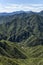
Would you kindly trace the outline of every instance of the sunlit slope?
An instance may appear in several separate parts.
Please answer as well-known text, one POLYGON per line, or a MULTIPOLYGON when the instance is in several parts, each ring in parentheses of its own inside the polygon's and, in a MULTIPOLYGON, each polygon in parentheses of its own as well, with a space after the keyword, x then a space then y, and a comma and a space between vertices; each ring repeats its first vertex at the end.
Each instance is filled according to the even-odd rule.
POLYGON ((19 58, 23 59, 27 57, 19 50, 20 49, 15 46, 18 46, 14 44, 14 43, 6 41, 0 41, 0 55, 9 57, 10 58, 19 58))
MULTIPOLYGON (((2 40, 0 42, 0 65, 8 65, 6 64, 10 65, 8 64, 13 65, 32 65, 30 64, 35 65, 39 65, 37 64, 41 65, 40 64, 42 65, 43 63, 43 45, 30 46, 24 45, 19 44, 8 41, 2 40), (15 48, 16 48, 16 49, 15 50, 15 48), (13 50, 14 50, 14 51, 13 52, 13 50)), ((32 37, 31 36, 31 38, 32 38, 32 37)), ((25 44, 26 44, 26 43, 25 42, 25 44)))
POLYGON ((13 15, 8 17, 8 16, 3 19, 1 19, 2 18, 4 17, 2 17, 1 16, 0 20, 0 23, 1 21, 5 23, 0 24, 0 65, 43 65, 43 16, 36 14, 34 14, 30 15, 26 13, 22 13, 22 14, 13 15))

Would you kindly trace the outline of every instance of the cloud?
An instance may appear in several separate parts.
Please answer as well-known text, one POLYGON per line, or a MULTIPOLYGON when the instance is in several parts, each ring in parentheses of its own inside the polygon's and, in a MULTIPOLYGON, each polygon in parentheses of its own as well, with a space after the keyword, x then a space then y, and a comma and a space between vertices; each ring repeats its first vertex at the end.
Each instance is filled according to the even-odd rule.
POLYGON ((38 12, 42 10, 43 10, 43 4, 7 4, 5 5, 0 3, 0 12, 11 12, 23 10, 26 11, 31 11, 38 12))

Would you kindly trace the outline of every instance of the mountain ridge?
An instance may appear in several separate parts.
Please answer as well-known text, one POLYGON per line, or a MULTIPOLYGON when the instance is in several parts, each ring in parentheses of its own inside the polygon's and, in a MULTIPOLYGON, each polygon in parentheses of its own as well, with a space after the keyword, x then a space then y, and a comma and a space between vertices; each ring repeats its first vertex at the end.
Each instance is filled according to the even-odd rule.
POLYGON ((38 13, 34 12, 36 13, 32 12, 28 12, 24 13, 23 11, 20 12, 22 13, 18 12, 19 14, 15 14, 8 16, 10 15, 6 15, 0 16, 0 65, 43 65, 43 14, 38 13))

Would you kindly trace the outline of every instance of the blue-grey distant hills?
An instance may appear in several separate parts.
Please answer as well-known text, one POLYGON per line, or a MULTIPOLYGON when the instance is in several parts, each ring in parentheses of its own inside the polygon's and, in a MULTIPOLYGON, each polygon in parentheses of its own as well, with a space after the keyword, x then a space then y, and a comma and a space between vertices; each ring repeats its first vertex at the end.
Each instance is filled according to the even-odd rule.
POLYGON ((17 12, 13 12, 9 13, 5 12, 0 13, 0 16, 12 15, 16 14, 25 13, 31 14, 35 13, 43 15, 43 11, 38 12, 28 11, 15 11, 17 12))
POLYGON ((0 13, 0 16, 12 15, 16 14, 25 13, 25 11, 15 11, 17 12, 5 13, 7 12, 0 13))

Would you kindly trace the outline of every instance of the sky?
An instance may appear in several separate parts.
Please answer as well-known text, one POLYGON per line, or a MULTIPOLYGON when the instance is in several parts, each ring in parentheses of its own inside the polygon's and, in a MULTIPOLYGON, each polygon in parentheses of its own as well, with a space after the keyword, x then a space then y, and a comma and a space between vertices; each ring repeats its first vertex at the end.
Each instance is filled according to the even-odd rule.
POLYGON ((0 12, 13 12, 22 10, 23 11, 31 11, 38 12, 43 10, 43 0, 0 0, 0 12))

